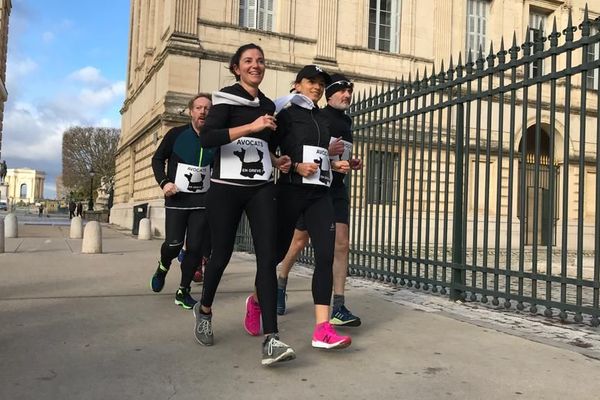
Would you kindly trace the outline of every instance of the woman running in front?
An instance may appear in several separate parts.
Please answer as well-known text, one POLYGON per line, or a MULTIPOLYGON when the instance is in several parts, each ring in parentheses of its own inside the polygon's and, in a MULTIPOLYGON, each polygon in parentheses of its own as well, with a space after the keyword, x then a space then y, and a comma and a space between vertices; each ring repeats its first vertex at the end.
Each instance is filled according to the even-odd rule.
POLYGON ((302 215, 313 245, 315 254, 315 268, 312 280, 312 292, 315 309, 316 324, 312 339, 312 347, 325 349, 344 348, 351 344, 350 336, 339 335, 329 322, 333 277, 332 268, 334 256, 335 236, 335 222, 333 205, 328 192, 332 180, 331 169, 344 173, 349 171, 349 161, 340 161, 330 162, 328 151, 330 135, 327 119, 317 105, 323 95, 325 86, 331 82, 330 76, 319 67, 314 65, 308 65, 300 69, 293 86, 298 95, 291 101, 291 105, 277 114, 277 132, 281 153, 290 156, 292 163, 291 172, 282 175, 278 182, 280 184, 278 222, 278 262, 283 259, 290 245, 297 220, 302 215))
POLYGON ((246 44, 238 49, 231 59, 229 68, 238 83, 213 93, 213 106, 204 126, 202 147, 216 147, 210 189, 207 195, 207 206, 212 246, 212 254, 205 270, 202 298, 193 308, 195 319, 195 338, 201 344, 209 346, 213 344, 212 315, 211 309, 220 280, 233 252, 236 230, 243 211, 249 219, 256 255, 257 269, 255 283, 260 306, 250 297, 246 302, 260 309, 265 337, 262 346, 262 365, 295 359, 295 354, 292 348, 279 340, 276 310, 276 234, 277 204, 272 174, 274 165, 284 171, 289 170, 290 162, 288 157, 277 158, 272 155, 277 145, 274 140, 276 126, 274 117, 275 105, 259 89, 265 73, 265 62, 263 50, 255 44, 246 44))

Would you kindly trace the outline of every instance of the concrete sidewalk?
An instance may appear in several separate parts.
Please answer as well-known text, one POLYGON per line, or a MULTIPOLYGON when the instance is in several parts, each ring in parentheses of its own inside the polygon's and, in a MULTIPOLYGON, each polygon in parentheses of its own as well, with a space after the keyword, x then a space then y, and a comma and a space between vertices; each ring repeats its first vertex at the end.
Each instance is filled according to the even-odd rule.
MULTIPOLYGON (((160 240, 138 241, 127 232, 103 225, 104 255, 81 255, 81 240, 68 240, 69 226, 20 226, 18 239, 6 239, 6 253, 0 256, 0 399, 282 399, 565 399, 596 399, 600 394, 600 361, 593 356, 600 348, 591 348, 587 357, 576 347, 550 341, 546 344, 502 332, 515 330, 507 325, 504 330, 482 319, 454 317, 441 309, 405 300, 399 301, 395 291, 369 281, 351 285, 346 299, 352 310, 364 320, 362 327, 343 329, 352 335, 353 343, 348 349, 330 352, 313 349, 310 342, 314 320, 309 276, 304 268, 298 268, 289 281, 289 313, 279 319, 282 340, 294 347, 298 359, 269 368, 260 366, 261 338, 248 336, 243 329, 244 300, 252 288, 255 268, 252 255, 236 253, 222 279, 213 310, 214 347, 202 347, 193 340, 193 314, 172 304, 180 275, 176 260, 161 294, 152 293, 148 285, 158 257, 160 240)), ((440 303, 456 306, 444 299, 426 294, 440 303)), ((201 287, 191 289, 198 298, 201 287)))

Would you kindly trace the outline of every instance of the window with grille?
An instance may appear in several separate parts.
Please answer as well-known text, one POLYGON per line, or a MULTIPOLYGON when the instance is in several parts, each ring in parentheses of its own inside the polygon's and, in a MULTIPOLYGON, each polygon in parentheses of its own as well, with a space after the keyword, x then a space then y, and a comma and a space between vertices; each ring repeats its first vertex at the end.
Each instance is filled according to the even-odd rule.
MULTIPOLYGON (((544 51, 544 43, 542 40, 545 36, 545 28, 547 19, 547 15, 537 12, 530 12, 529 28, 530 27, 529 40, 533 43, 532 54, 544 51)), ((541 76, 544 72, 544 66, 543 59, 539 59, 530 65, 530 78, 541 76)))
POLYGON ((239 26, 266 31, 273 31, 274 21, 274 0, 240 0, 239 13, 239 26))
POLYGON ((480 46, 485 53, 487 46, 486 36, 487 32, 487 21, 489 10, 489 0, 468 0, 467 4, 466 55, 470 50, 475 58, 479 53, 480 46))
MULTIPOLYGON (((598 67, 587 71, 586 77, 587 81, 587 89, 598 89, 599 83, 599 68, 598 67)), ((600 42, 596 42, 589 45, 587 52, 587 62, 591 62, 600 59, 600 42)), ((591 37, 599 34, 598 28, 592 27, 591 32, 591 37)))
POLYGON ((369 21, 368 44, 368 48, 388 52, 398 52, 399 36, 399 25, 401 4, 400 0, 369 0, 369 21))
POLYGON ((396 153, 372 150, 368 152, 367 169, 367 202, 370 204, 384 204, 391 205, 396 204, 396 198, 399 185, 399 174, 398 170, 399 164, 399 155, 396 153))

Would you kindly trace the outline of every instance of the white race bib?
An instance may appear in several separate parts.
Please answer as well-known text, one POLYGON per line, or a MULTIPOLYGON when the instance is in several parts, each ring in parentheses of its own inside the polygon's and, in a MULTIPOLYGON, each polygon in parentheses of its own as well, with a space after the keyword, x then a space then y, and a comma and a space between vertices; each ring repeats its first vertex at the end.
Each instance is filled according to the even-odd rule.
POLYGON ((316 163, 320 166, 316 173, 308 177, 302 177, 302 183, 320 185, 329 187, 331 183, 331 166, 327 149, 315 146, 303 145, 303 163, 316 163))
POLYGON ((268 145, 266 141, 256 138, 249 137, 245 138, 241 138, 220 147, 221 159, 220 158, 221 178, 226 179, 234 179, 249 180, 266 181, 270 179, 272 174, 272 164, 268 145))
POLYGON ((205 166, 201 167, 182 163, 178 163, 175 179, 175 184, 179 192, 192 193, 204 193, 210 188, 210 166, 205 166))
MULTIPOLYGON (((344 147, 343 153, 339 155, 335 155, 330 157, 330 160, 333 161, 350 160, 351 157, 353 144, 352 143, 342 139, 341 142, 343 143, 344 147)), ((335 141, 337 140, 337 138, 331 137, 330 142, 330 144, 335 141)))

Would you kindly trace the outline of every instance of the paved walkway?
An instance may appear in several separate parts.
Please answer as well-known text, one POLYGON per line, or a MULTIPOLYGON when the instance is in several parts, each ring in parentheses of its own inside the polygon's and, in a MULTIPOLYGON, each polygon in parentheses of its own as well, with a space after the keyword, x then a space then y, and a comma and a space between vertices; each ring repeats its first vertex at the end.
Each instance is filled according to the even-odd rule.
MULTIPOLYGON (((600 393, 600 344, 598 330, 574 326, 561 327, 540 320, 450 302, 444 298, 353 279, 346 297, 352 310, 365 321, 362 327, 345 329, 354 338, 351 348, 331 353, 310 348, 313 320, 308 269, 298 267, 289 282, 289 313, 279 319, 282 339, 295 348, 298 359, 269 368, 260 366, 260 338, 248 336, 242 328, 244 301, 254 282, 253 256, 236 253, 223 278, 214 309, 215 346, 208 348, 198 345, 193 338, 193 315, 173 305, 173 294, 178 285, 179 273, 176 261, 162 294, 151 293, 148 283, 156 262, 160 241, 138 241, 127 232, 103 226, 103 255, 81 255, 81 240, 68 239, 68 226, 20 225, 20 239, 6 239, 6 252, 0 258, 0 399, 312 399, 597 399, 600 393)), ((199 296, 200 287, 194 287, 192 292, 199 296)))

